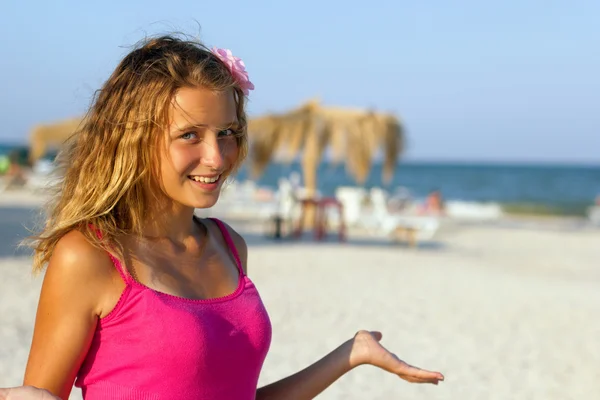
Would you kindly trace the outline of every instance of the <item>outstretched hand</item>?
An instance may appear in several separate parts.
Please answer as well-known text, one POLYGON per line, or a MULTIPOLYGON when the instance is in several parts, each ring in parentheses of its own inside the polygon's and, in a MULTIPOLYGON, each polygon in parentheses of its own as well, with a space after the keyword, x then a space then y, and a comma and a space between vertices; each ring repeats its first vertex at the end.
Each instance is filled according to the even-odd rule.
POLYGON ((412 366, 400 359, 394 354, 385 349, 380 343, 382 336, 381 332, 358 331, 354 337, 350 359, 351 365, 355 366, 367 364, 375 366, 394 374, 409 382, 418 383, 429 383, 437 385, 439 381, 444 381, 444 376, 439 372, 435 372, 429 371, 412 366))
POLYGON ((0 400, 60 400, 60 398, 54 396, 46 390, 36 388, 32 386, 20 386, 22 387, 4 388, 0 388, 0 400))

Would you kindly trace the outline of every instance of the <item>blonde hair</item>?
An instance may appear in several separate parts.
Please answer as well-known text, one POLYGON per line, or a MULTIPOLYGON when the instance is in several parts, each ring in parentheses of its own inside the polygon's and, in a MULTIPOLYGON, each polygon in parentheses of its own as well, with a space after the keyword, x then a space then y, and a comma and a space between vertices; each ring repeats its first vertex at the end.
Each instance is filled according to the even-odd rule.
POLYGON ((39 234, 32 237, 29 244, 34 249, 33 270, 39 273, 48 262, 57 243, 65 234, 74 229, 80 230, 92 244, 108 250, 109 246, 119 246, 116 238, 123 235, 141 234, 142 221, 151 203, 156 201, 161 194, 158 159, 159 140, 169 121, 170 104, 177 90, 184 87, 201 87, 217 91, 233 89, 240 128, 236 137, 239 150, 235 171, 247 155, 247 125, 244 94, 226 65, 201 43, 172 36, 162 36, 145 40, 126 56, 97 93, 77 132, 68 139, 57 158, 60 178, 53 189, 54 194, 45 209, 45 225, 39 234))

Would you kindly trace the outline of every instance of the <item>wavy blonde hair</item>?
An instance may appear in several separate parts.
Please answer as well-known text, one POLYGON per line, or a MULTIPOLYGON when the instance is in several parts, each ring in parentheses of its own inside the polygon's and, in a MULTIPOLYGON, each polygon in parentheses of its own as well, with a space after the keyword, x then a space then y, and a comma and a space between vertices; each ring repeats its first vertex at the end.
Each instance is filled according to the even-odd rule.
POLYGON ((58 241, 71 230, 79 229, 92 244, 107 250, 115 245, 121 250, 117 238, 122 235, 141 234, 142 222, 150 204, 158 200, 162 194, 158 171, 159 141, 168 126, 171 102, 178 89, 185 87, 201 87, 217 91, 233 89, 240 128, 236 137, 239 153, 234 171, 239 167, 247 154, 247 124, 244 95, 226 65, 201 43, 172 36, 163 36, 143 41, 123 59, 95 96, 91 106, 78 129, 66 142, 57 159, 59 178, 53 190, 54 194, 44 210, 45 225, 39 234, 31 237, 28 244, 34 249, 33 269, 35 274, 42 270, 49 260, 58 241), (96 234, 102 232, 101 238, 96 234))

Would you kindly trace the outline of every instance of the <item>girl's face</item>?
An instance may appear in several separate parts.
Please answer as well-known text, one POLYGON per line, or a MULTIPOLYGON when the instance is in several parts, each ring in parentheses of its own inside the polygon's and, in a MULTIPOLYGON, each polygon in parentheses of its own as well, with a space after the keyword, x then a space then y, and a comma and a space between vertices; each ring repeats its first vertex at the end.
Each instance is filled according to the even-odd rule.
POLYGON ((161 155, 161 183, 166 194, 171 200, 184 206, 196 208, 207 208, 213 206, 218 199, 223 182, 230 173, 238 158, 238 148, 236 135, 239 128, 233 91, 214 92, 203 88, 188 87, 179 89, 171 103, 170 124, 165 135, 165 145, 161 155))

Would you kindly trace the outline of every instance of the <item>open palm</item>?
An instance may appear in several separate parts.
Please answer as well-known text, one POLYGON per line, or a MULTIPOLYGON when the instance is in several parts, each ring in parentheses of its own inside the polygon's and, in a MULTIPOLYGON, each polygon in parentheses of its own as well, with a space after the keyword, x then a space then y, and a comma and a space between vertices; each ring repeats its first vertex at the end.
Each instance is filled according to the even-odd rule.
POLYGON ((356 365, 365 364, 373 365, 396 375, 409 382, 418 383, 431 383, 437 385, 439 381, 443 381, 444 377, 441 373, 426 370, 410 365, 402 360, 382 346, 380 342, 383 335, 379 332, 359 331, 355 336, 354 344, 351 358, 356 365))

